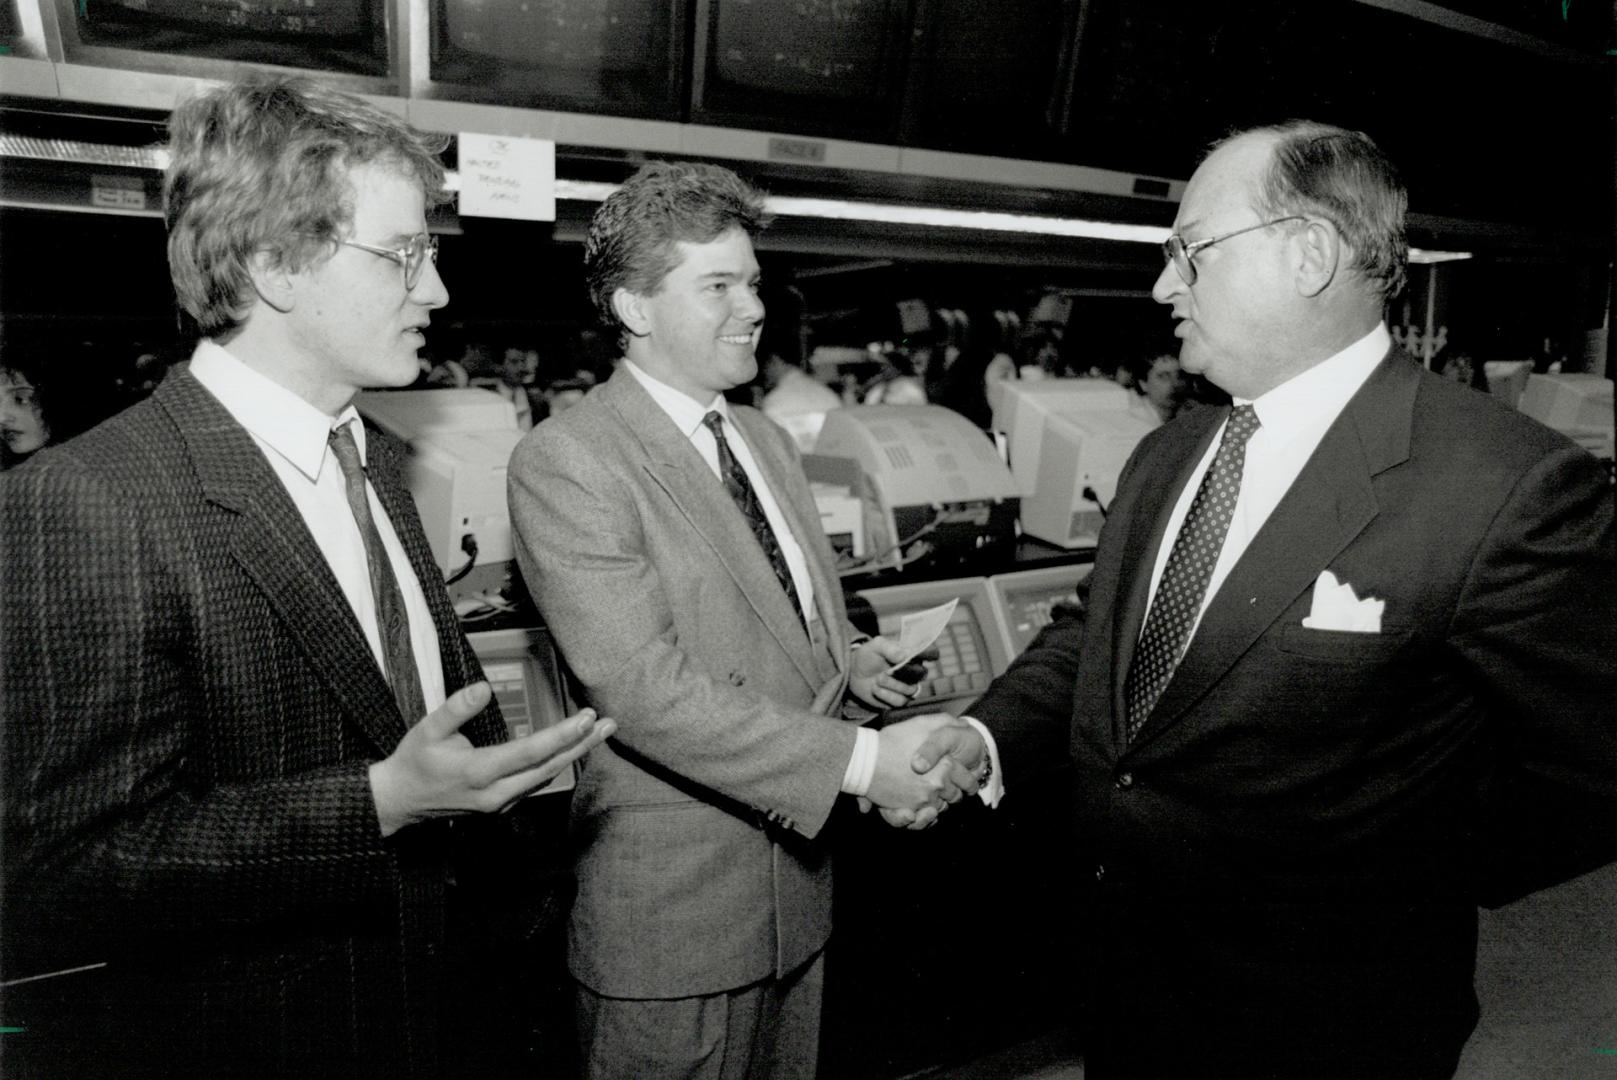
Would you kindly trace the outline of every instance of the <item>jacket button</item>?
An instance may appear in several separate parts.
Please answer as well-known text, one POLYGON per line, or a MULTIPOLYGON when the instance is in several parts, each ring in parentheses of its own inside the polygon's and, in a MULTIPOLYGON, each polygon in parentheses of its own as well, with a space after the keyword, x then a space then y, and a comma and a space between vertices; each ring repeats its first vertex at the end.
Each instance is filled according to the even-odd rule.
POLYGON ((1104 865, 1097 865, 1094 872, 1095 880, 1098 882, 1104 881, 1106 870, 1104 865))
POLYGON ((1133 786, 1134 780, 1131 772, 1123 772, 1118 775, 1115 780, 1115 787, 1119 790, 1125 790, 1133 786))
POLYGON ((745 676, 739 671, 731 671, 728 675, 728 680, 732 685, 739 686, 745 684, 745 676))

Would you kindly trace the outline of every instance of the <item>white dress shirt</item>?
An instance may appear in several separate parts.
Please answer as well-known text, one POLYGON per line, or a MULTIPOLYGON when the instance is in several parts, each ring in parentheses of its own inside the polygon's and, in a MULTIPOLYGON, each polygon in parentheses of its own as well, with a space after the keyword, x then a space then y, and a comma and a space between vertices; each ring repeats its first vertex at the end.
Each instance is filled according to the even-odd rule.
POLYGON ((739 428, 732 423, 726 399, 721 394, 705 405, 648 374, 630 361, 624 359, 623 364, 694 446, 716 478, 722 481, 715 437, 702 421, 709 411, 716 411, 723 417, 727 444, 750 481, 785 559, 801 604, 801 613, 806 623, 817 617, 814 602, 814 589, 803 550, 790 529, 739 428))
MULTIPOLYGON (((1246 444, 1241 486, 1231 523, 1187 641, 1187 646, 1209 604, 1228 575, 1296 479, 1330 427, 1391 347, 1391 337, 1385 325, 1378 324, 1370 333, 1338 353, 1250 401, 1261 425, 1246 444)), ((1150 579, 1147 612, 1161 580, 1171 549, 1201 482, 1216 453, 1224 431, 1221 425, 1178 499, 1167 524, 1150 579)))
MULTIPOLYGON (((249 433, 282 483, 332 571, 369 644, 380 671, 386 671, 364 540, 349 504, 342 470, 328 446, 329 433, 342 423, 351 423, 361 462, 366 462, 366 433, 352 404, 334 419, 284 387, 235 358, 221 345, 205 340, 198 345, 191 360, 190 372, 249 433)), ((422 586, 372 485, 366 484, 371 513, 399 585, 408 617, 412 648, 427 710, 435 710, 446 697, 438 637, 422 586)))
MULTIPOLYGON (((1370 333, 1338 353, 1253 400, 1236 399, 1236 404, 1252 404, 1261 425, 1246 444, 1241 487, 1230 526, 1210 579, 1187 644, 1213 596, 1291 486, 1331 426, 1391 347, 1391 337, 1385 325, 1378 324, 1370 333)), ((1175 505, 1158 550, 1150 582, 1147 611, 1157 591, 1171 549, 1203 477, 1215 456, 1225 426, 1221 424, 1175 505)), ((983 732, 993 762, 995 786, 1001 781, 997 748, 990 734, 974 723, 983 732)), ((997 789, 993 797, 983 796, 990 806, 996 805, 1003 789, 997 789)))

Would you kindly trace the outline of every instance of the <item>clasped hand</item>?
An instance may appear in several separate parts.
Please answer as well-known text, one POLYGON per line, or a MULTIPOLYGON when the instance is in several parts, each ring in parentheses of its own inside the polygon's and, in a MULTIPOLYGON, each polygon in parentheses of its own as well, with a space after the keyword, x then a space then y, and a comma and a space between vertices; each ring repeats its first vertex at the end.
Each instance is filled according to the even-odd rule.
POLYGON ((369 777, 383 837, 413 823, 436 817, 472 812, 499 813, 549 781, 615 731, 615 722, 608 718, 597 719, 594 709, 585 709, 559 723, 505 743, 483 747, 474 746, 459 729, 487 706, 492 692, 486 682, 476 682, 450 695, 446 702, 409 729, 392 754, 370 766, 369 777))
POLYGON ((861 811, 868 811, 873 803, 889 825, 917 830, 931 826, 946 807, 979 790, 978 777, 988 750, 980 734, 970 725, 945 712, 920 715, 881 729, 876 768, 866 796, 860 799, 861 811))

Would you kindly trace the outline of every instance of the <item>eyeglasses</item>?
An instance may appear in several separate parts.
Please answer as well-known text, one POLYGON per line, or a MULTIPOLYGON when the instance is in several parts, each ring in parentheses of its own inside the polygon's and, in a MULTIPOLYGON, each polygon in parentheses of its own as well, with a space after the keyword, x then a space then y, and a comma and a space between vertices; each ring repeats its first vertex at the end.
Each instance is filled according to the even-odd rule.
POLYGON ((1186 285, 1195 285, 1198 276, 1193 257, 1198 251, 1227 239, 1291 220, 1304 220, 1304 215, 1287 215, 1253 225, 1214 237, 1187 243, 1177 234, 1171 235, 1163 244, 1164 263, 1171 263, 1186 285))
POLYGON ((350 240, 339 241, 341 245, 354 247, 388 259, 398 264, 403 270, 405 288, 407 292, 415 288, 428 261, 436 264, 439 245, 438 238, 424 234, 419 234, 410 238, 404 247, 396 249, 381 247, 350 240))

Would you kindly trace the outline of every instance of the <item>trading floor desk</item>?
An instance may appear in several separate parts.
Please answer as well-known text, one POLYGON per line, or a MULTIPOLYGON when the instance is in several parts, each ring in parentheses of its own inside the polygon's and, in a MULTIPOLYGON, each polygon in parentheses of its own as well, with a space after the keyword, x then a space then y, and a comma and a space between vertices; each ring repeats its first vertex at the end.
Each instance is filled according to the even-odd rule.
MULTIPOLYGON (((933 828, 918 833, 891 829, 876 815, 861 816, 848 806, 833 823, 837 866, 833 934, 828 952, 821 1075, 843 1078, 896 1078, 971 1059, 1074 1023, 1070 939, 1074 916, 1067 868, 1080 865, 1066 822, 1067 767, 1056 762, 1045 776, 1007 778, 1011 795, 993 812, 971 798, 951 808, 933 828)), ((887 574, 878 579, 844 579, 851 618, 867 632, 896 632, 903 614, 960 598, 915 706, 891 716, 938 711, 963 712, 1053 618, 1081 618, 1081 587, 1092 566, 1093 551, 1070 551, 1023 539, 1012 562, 972 567, 974 576, 938 578, 887 574)))

